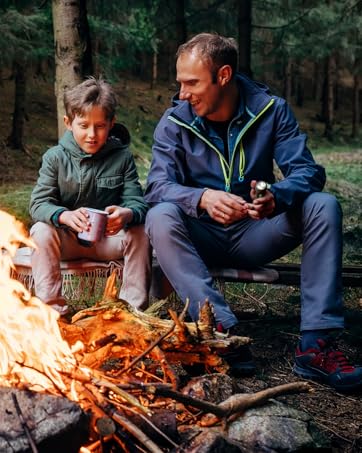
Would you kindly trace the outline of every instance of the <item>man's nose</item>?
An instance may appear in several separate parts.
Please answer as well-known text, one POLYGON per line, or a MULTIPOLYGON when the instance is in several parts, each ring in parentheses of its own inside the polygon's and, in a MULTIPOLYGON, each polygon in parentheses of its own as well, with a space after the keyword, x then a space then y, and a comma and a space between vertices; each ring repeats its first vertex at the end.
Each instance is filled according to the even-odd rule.
POLYGON ((179 98, 181 100, 187 100, 189 99, 191 95, 186 88, 181 85, 180 89, 179 98))

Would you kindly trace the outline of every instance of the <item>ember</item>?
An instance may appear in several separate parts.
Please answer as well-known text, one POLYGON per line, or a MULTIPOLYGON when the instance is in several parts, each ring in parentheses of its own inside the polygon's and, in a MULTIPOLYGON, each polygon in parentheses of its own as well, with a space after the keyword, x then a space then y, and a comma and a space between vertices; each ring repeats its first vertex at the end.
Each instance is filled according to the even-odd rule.
MULTIPOLYGON (((160 445, 175 448, 178 439, 176 423, 210 426, 278 394, 310 390, 306 383, 294 383, 250 395, 235 395, 220 404, 216 404, 193 398, 178 391, 179 378, 172 364, 184 365, 202 364, 208 372, 227 372, 227 366, 217 353, 220 349, 236 347, 249 341, 246 337, 229 337, 215 332, 212 312, 207 301, 203 306, 198 324, 184 322, 184 313, 179 317, 170 310, 171 320, 163 320, 155 316, 135 310, 126 303, 116 298, 115 274, 109 278, 102 300, 94 307, 77 313, 69 324, 60 321, 59 314, 31 294, 17 281, 11 278, 12 259, 20 243, 33 246, 22 225, 11 216, 0 211, 0 238, 2 250, 0 266, 1 303, 0 318, 1 325, 0 340, 0 382, 2 386, 22 388, 63 396, 78 403, 86 412, 91 413, 91 422, 88 447, 83 446, 80 451, 102 451, 105 442, 111 442, 116 451, 131 451, 137 446, 155 452, 162 452, 160 445), (161 410, 166 418, 158 428, 156 419, 161 410), (191 406, 201 411, 197 416, 184 407, 191 406), (136 426, 141 421, 147 427, 143 430, 136 426), (214 414, 206 419, 201 419, 204 413, 214 414), (170 432, 166 433, 165 425, 169 427, 170 432)), ((23 424, 31 447, 31 431, 23 424)))

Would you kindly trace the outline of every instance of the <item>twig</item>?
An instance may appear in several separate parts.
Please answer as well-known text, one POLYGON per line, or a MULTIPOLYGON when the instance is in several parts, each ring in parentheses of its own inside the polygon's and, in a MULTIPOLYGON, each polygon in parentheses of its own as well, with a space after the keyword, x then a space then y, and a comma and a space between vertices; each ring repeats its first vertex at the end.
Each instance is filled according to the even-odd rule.
POLYGON ((149 425, 161 436, 174 447, 177 448, 180 446, 177 444, 171 439, 162 431, 150 420, 145 416, 144 415, 139 413, 135 410, 132 408, 119 404, 119 408, 120 407, 126 411, 129 411, 139 416, 149 425))
POLYGON ((176 324, 174 322, 171 327, 148 347, 143 353, 135 358, 129 365, 118 372, 117 375, 118 376, 126 372, 130 369, 137 363, 153 349, 165 338, 175 329, 176 324))
POLYGON ((29 428, 24 417, 19 404, 15 393, 11 393, 15 408, 18 416, 23 428, 31 448, 32 453, 38 453, 38 450, 35 443, 33 439, 29 428))
POLYGON ((162 453, 162 450, 147 436, 135 425, 127 419, 117 412, 116 411, 112 413, 112 418, 119 424, 128 431, 146 447, 152 453, 162 453))
POLYGON ((142 387, 146 389, 149 393, 153 393, 156 395, 171 398, 184 404, 188 406, 192 406, 203 411, 207 413, 212 413, 217 415, 221 417, 224 415, 224 411, 216 404, 212 403, 196 398, 189 396, 177 391, 173 390, 168 386, 162 385, 157 386, 144 384, 142 387))

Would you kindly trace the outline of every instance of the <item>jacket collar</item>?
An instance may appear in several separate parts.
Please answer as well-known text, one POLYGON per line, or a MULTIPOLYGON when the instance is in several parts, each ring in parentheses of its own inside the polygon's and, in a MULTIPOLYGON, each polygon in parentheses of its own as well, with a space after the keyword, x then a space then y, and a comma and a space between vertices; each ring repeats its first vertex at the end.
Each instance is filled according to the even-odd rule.
MULTIPOLYGON (((245 113, 252 117, 257 115, 269 103, 272 98, 269 87, 261 83, 255 81, 240 73, 236 73, 236 79, 240 93, 240 101, 238 111, 236 117, 242 117, 245 113)), ((205 122, 204 118, 197 116, 194 112, 190 104, 186 101, 181 101, 179 98, 179 93, 177 93, 172 99, 172 103, 175 108, 174 111, 174 115, 190 124, 193 127, 199 130, 205 129, 205 122)))

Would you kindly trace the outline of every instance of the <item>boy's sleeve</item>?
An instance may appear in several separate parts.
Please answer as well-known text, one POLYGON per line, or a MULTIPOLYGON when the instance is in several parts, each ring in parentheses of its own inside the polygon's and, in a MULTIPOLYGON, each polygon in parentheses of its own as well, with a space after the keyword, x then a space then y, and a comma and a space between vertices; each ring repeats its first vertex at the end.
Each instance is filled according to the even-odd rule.
POLYGON ((148 205, 145 201, 143 195, 143 191, 140 183, 138 174, 134 158, 131 152, 129 150, 125 167, 124 180, 123 192, 122 197, 122 206, 126 207, 131 209, 133 213, 133 220, 129 225, 141 224, 144 223, 146 215, 148 209, 148 205))
POLYGON ((30 200, 30 207, 29 212, 34 222, 40 221, 50 224, 54 224, 52 220, 56 213, 66 210, 67 208, 61 205, 60 198, 60 194, 58 184, 58 165, 56 157, 51 151, 51 149, 43 155, 42 164, 39 172, 39 176, 36 184, 32 192, 30 200))

